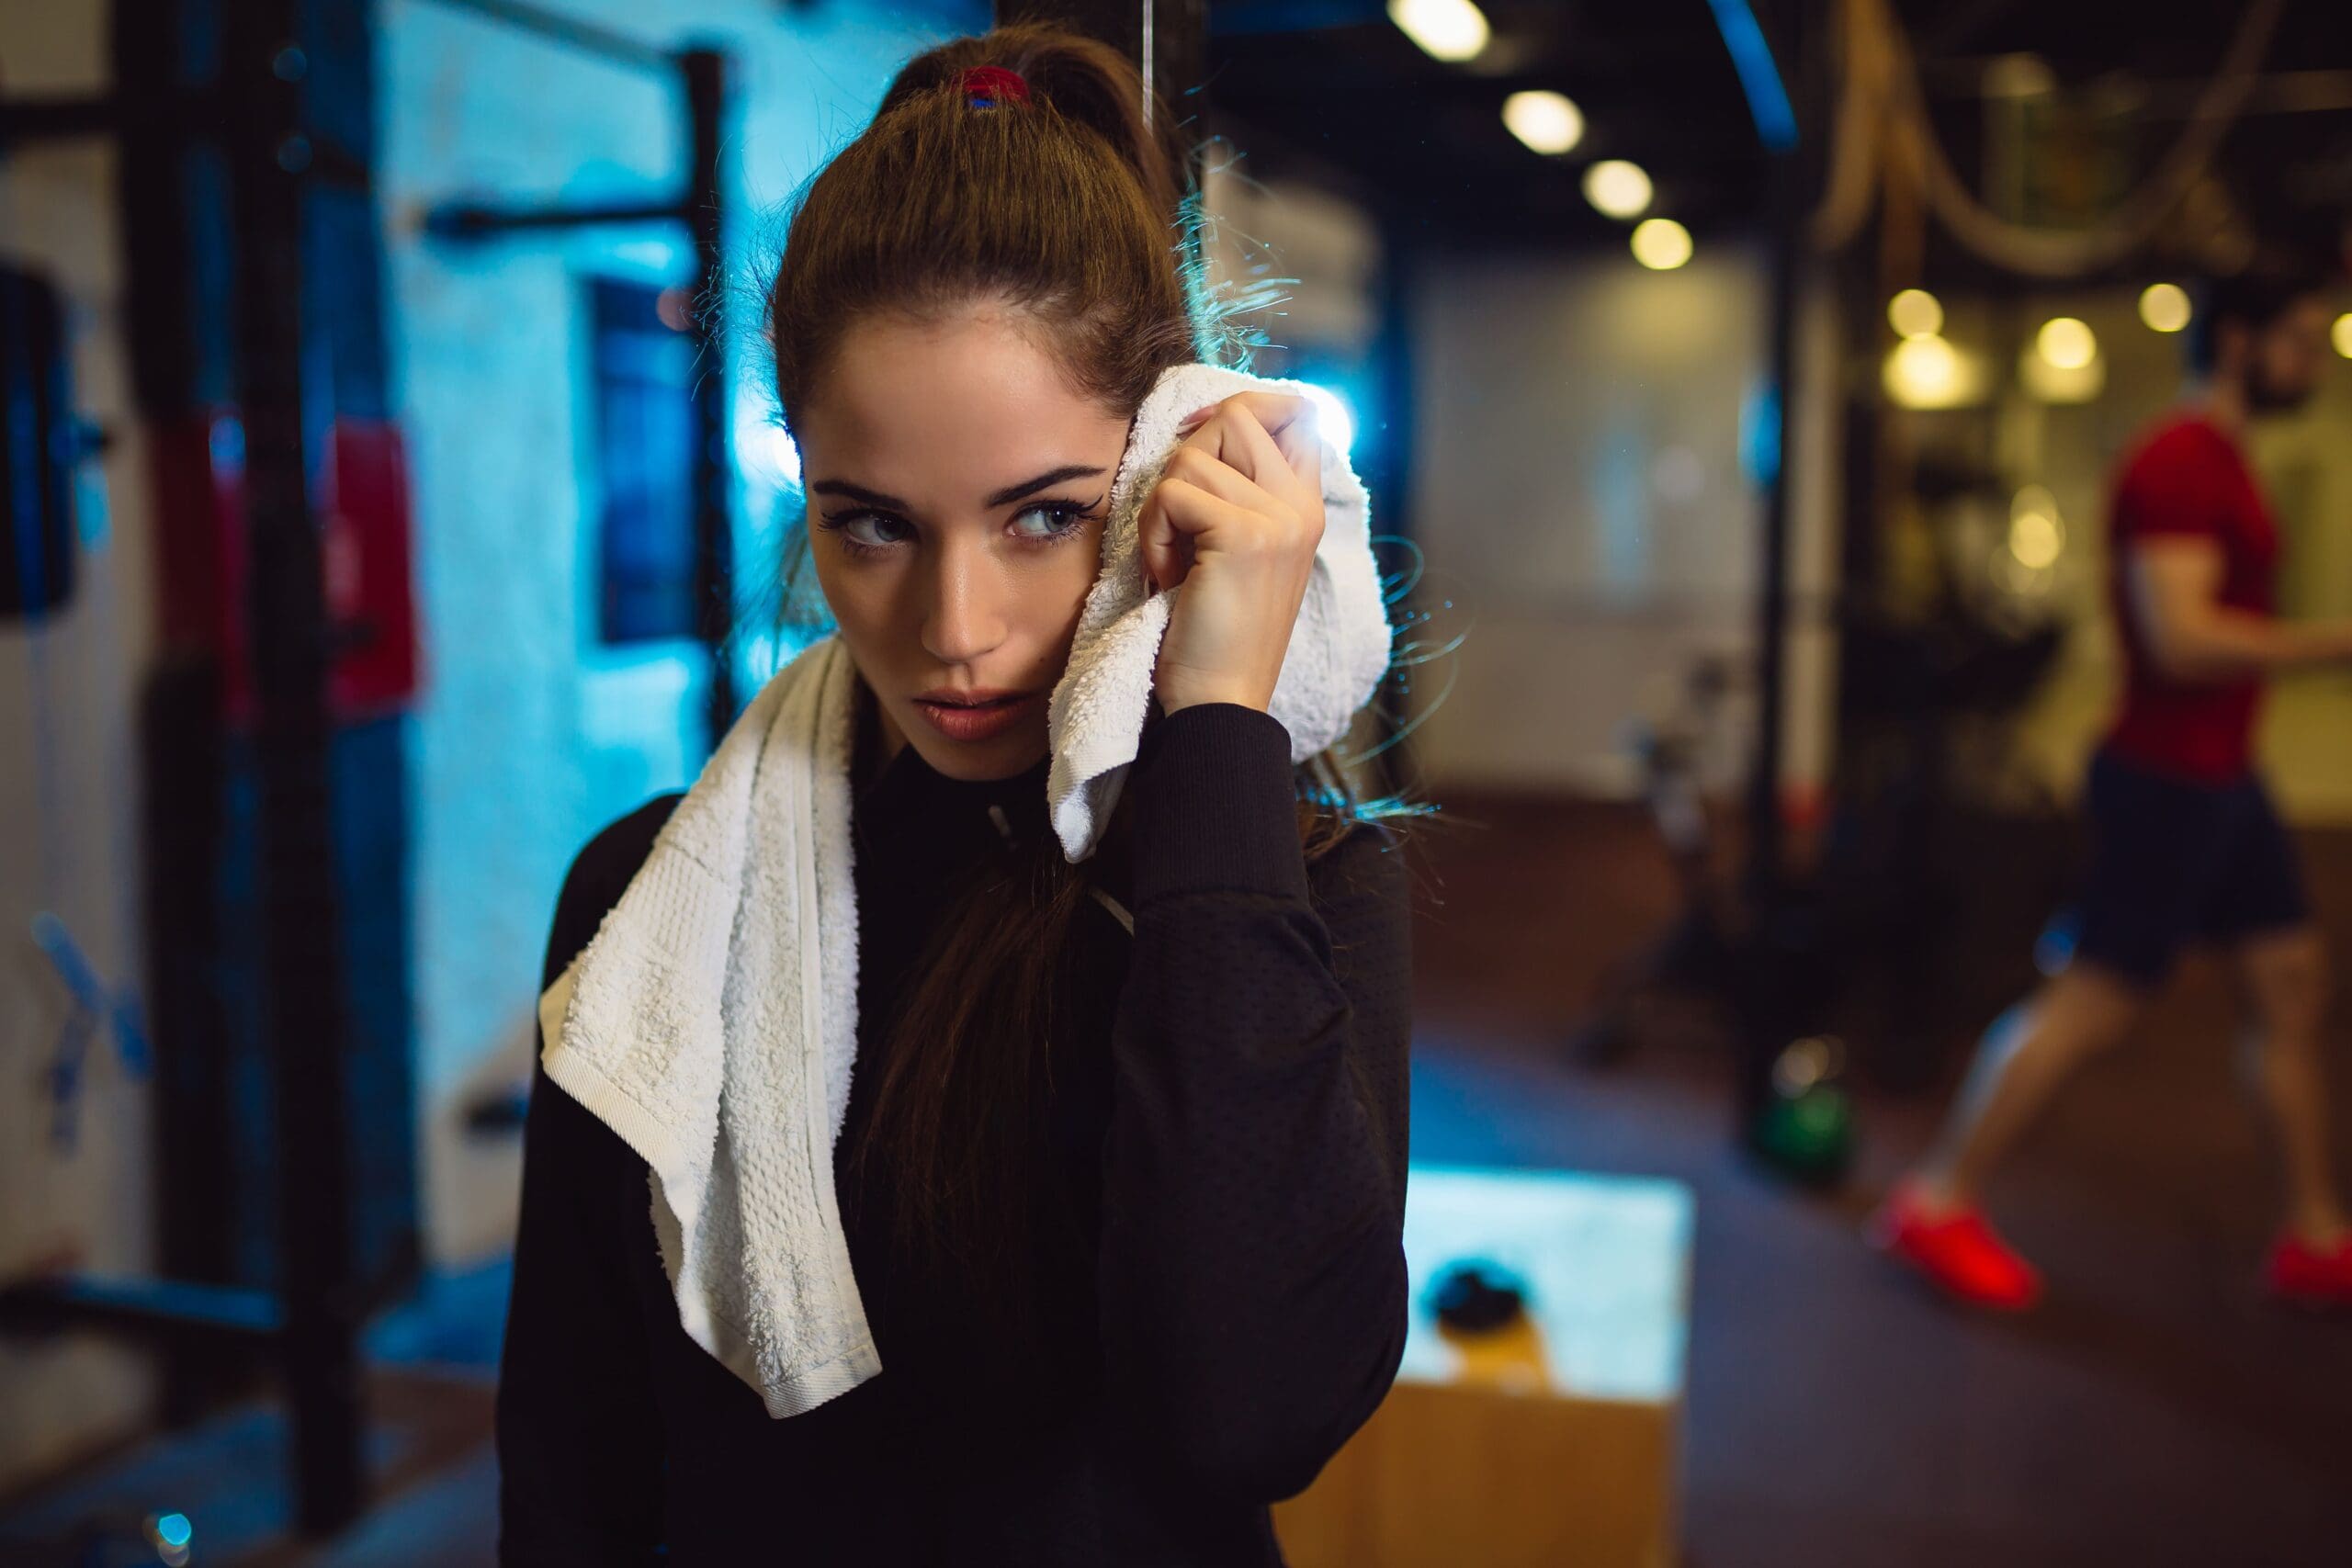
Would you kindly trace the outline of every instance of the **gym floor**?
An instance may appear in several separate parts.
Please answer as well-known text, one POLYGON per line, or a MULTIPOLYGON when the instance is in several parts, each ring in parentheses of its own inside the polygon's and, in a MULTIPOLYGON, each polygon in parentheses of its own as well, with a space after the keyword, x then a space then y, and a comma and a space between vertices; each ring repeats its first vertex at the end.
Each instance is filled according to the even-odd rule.
MULTIPOLYGON (((1956 1313, 1859 1243, 1857 1231, 1875 1196, 1932 1134, 1942 1096, 1861 1091, 1862 1153, 1852 1182, 1828 1197, 1801 1196, 1760 1175, 1732 1150, 1726 1080, 1711 1047, 1672 1038, 1609 1070, 1566 1066, 1560 1046, 1607 964, 1637 947, 1674 907, 1670 878, 1639 818, 1610 808, 1448 798, 1474 826, 1430 836, 1441 907, 1420 922, 1414 1137, 1416 1158, 1671 1175, 1697 1192, 1683 1497, 1684 1568, 2137 1564, 2338 1564, 2346 1561, 2346 1476, 2352 1476, 2352 1320, 2318 1320, 2269 1307, 2252 1288, 2275 1193, 2267 1139, 2233 1077, 2229 992, 2210 961, 2186 965, 2139 1047, 2093 1067, 2033 1134, 1989 1196, 1996 1216, 2050 1277, 2046 1303, 2028 1319, 1999 1321, 1956 1313), (1551 921, 1526 920, 1528 887, 1561 888, 1551 921)), ((2036 858, 2018 829, 1955 822, 1947 863, 2001 868, 1999 886, 1958 887, 1937 992, 1920 1017, 1940 1035, 1939 1084, 1958 1070, 1964 1041, 2018 985, 2045 898, 2019 884, 2036 858)), ((2352 833, 2307 839, 2307 867, 2341 976, 2352 970, 2352 833)), ((2352 1056, 2339 1004, 2332 1089, 2352 1175, 2352 1056)))
MULTIPOLYGON (((1721 1065, 1697 1039, 1657 1042, 1613 1069, 1567 1066, 1559 1044, 1602 969, 1672 913, 1671 880, 1638 818, 1610 808, 1449 800, 1471 826, 1429 836, 1413 1146, 1423 1160, 1672 1175, 1698 1193, 1683 1491, 1684 1568, 2136 1564, 2335 1564, 2345 1561, 2344 1477, 2352 1474, 2352 1323, 2303 1319, 2264 1305, 2250 1282, 2270 1224, 2267 1146, 2230 1072, 2227 993, 2210 965, 2188 970, 2141 1047, 2096 1068, 2022 1150, 1993 1197, 1999 1218, 2050 1273, 2050 1301, 2030 1319, 1992 1321, 1951 1311, 1860 1245, 1856 1226, 1879 1188, 1931 1132, 1937 1100, 1864 1090, 1862 1162, 1849 1188, 1827 1198, 1795 1194, 1756 1173, 1732 1152, 1721 1065), (1529 887, 1558 890, 1553 920, 1527 920, 1529 887)), ((496 1268, 437 1283, 423 1309, 383 1325, 376 1391, 381 1505, 356 1532, 307 1551, 273 1538, 284 1508, 275 1461, 283 1429, 262 1409, 137 1453, 0 1520, 0 1563, 52 1560, 11 1552, 73 1522, 171 1500, 213 1528, 203 1561, 266 1568, 469 1568, 492 1562, 496 1473, 486 1445, 502 1275, 496 1268)), ((2352 974, 2352 836, 2312 842, 2313 884, 2352 974)), ((1991 955, 2022 939, 2008 929, 1953 962, 2006 976, 1991 955)), ((2338 1125, 2352 1131, 2352 1063, 2337 1054, 2338 1125)), ((1992 991, 1957 977, 1955 1014, 1992 991)))

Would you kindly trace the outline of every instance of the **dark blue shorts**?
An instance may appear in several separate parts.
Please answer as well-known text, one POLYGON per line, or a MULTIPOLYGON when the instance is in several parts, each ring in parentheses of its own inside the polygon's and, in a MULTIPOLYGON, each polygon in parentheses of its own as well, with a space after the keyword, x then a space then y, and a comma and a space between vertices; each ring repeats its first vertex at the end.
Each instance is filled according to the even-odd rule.
POLYGON ((2147 987, 2163 982, 2181 948, 2195 942, 2228 943, 2306 923, 2311 918, 2294 844, 2257 775, 2226 785, 2209 785, 2167 776, 2101 750, 2091 764, 2086 800, 2092 855, 2075 910, 2077 933, 2073 952, 2147 987))

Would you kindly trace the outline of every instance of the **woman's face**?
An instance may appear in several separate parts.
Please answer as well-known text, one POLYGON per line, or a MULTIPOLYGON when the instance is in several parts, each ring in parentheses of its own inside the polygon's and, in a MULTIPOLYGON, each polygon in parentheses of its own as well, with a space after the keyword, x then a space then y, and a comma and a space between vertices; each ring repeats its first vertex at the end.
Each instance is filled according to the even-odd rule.
POLYGON ((857 669, 874 693, 891 756, 910 741, 929 765, 950 777, 970 780, 1012 777, 1046 755, 1046 697, 1064 669, 1083 601, 1097 574, 1102 522, 1129 424, 1067 387, 1054 363, 1001 309, 977 307, 938 322, 866 317, 851 327, 796 426, 807 482, 810 544, 821 590, 857 669))

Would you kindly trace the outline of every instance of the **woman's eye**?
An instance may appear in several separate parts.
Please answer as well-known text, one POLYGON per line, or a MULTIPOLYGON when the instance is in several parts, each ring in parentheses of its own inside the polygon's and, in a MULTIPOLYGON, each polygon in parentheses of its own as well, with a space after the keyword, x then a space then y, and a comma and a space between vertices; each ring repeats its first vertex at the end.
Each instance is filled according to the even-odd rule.
POLYGON ((1013 532, 1020 536, 1032 539, 1050 539, 1070 532, 1080 525, 1081 509, 1072 504, 1042 503, 1025 508, 1012 519, 1013 532))
POLYGON ((899 520, 878 513, 864 513, 852 514, 840 519, 835 525, 851 543, 867 548, 877 548, 899 542, 908 536, 907 525, 899 520))

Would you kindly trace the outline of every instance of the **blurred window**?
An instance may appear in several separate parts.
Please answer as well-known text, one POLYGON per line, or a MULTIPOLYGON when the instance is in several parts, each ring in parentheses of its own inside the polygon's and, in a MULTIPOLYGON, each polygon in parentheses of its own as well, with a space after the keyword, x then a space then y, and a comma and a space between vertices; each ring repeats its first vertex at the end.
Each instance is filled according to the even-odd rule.
POLYGON ((607 646, 688 637, 694 628, 693 412, 690 391, 695 340, 663 323, 661 288, 635 282, 596 277, 589 283, 594 463, 599 489, 599 635, 607 646))

